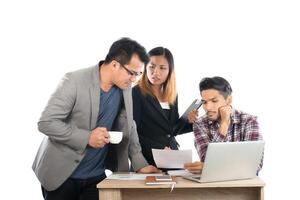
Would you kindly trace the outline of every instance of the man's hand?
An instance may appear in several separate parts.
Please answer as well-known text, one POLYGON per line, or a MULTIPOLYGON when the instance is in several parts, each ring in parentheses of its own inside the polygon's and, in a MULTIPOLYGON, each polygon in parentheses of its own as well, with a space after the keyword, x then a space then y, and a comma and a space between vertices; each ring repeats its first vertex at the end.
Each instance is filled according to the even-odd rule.
POLYGON ((226 106, 221 106, 219 109, 220 119, 221 117, 221 122, 227 122, 229 121, 230 123, 230 117, 232 110, 232 106, 230 105, 224 105, 226 106))
POLYGON ((100 127, 98 127, 94 129, 90 135, 89 142, 88 144, 92 147, 95 148, 101 148, 106 145, 109 141, 110 137, 108 132, 106 128, 100 127))
POLYGON ((142 168, 137 171, 139 173, 161 173, 162 171, 151 165, 149 165, 147 166, 142 168))
POLYGON ((184 168, 193 173, 201 173, 203 167, 203 163, 199 161, 195 161, 197 162, 190 163, 186 163, 184 164, 184 168))
POLYGON ((230 117, 232 110, 232 109, 231 105, 226 105, 224 106, 223 106, 219 108, 219 112, 221 120, 220 122, 219 133, 223 135, 224 136, 226 136, 231 120, 230 117))
POLYGON ((193 123, 197 120, 198 116, 198 110, 195 109, 193 110, 189 113, 188 114, 188 122, 192 124, 193 123))

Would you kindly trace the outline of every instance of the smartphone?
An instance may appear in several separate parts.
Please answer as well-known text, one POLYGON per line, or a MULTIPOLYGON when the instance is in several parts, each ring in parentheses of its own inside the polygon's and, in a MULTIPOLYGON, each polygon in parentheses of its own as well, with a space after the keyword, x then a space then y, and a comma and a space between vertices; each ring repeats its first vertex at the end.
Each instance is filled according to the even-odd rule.
POLYGON ((172 177, 169 175, 157 175, 159 176, 155 176, 155 180, 158 181, 172 181, 172 177))
POLYGON ((192 111, 196 109, 197 110, 199 109, 202 104, 201 100, 197 99, 195 99, 186 110, 182 115, 181 118, 186 119, 188 118, 188 114, 192 111))

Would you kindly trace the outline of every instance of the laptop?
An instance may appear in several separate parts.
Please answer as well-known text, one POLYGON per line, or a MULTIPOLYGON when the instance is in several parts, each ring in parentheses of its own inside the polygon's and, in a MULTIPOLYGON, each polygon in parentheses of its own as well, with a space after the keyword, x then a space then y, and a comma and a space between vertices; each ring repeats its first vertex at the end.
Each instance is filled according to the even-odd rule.
POLYGON ((248 179, 255 178, 257 173, 258 168, 262 158, 264 149, 265 142, 262 140, 257 141, 232 142, 214 143, 209 143, 207 150, 205 161, 203 166, 202 173, 197 175, 182 176, 183 178, 191 180, 202 183, 207 182, 226 181, 231 180, 248 179))

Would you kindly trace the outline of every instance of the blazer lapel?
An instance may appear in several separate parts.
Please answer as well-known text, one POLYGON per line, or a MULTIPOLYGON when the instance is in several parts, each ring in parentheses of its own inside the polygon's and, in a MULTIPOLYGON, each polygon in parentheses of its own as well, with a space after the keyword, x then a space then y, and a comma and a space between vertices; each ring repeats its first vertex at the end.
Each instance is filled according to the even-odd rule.
MULTIPOLYGON (((132 91, 130 87, 129 89, 123 90, 123 96, 126 113, 128 126, 128 129, 131 130, 131 122, 133 121, 132 106, 132 101, 129 100, 132 98, 131 90, 132 91)), ((129 133, 130 134, 131 131, 129 131, 129 133)))
POLYGON ((170 121, 173 125, 173 121, 174 122, 177 120, 175 119, 177 115, 176 111, 177 112, 176 108, 175 110, 175 105, 170 105, 170 121))
POLYGON ((96 126, 99 111, 100 99, 100 80, 99 69, 99 65, 96 65, 93 72, 92 77, 92 86, 90 87, 90 91, 91 109, 91 118, 90 125, 92 131, 96 126))
POLYGON ((90 90, 91 107, 91 120, 90 125, 92 131, 96 126, 99 111, 100 99, 100 89, 96 87, 91 87, 90 90))
POLYGON ((147 98, 150 103, 154 108, 154 110, 155 108, 165 120, 169 121, 169 120, 163 111, 159 102, 156 98, 149 95, 148 97, 147 95, 147 98))

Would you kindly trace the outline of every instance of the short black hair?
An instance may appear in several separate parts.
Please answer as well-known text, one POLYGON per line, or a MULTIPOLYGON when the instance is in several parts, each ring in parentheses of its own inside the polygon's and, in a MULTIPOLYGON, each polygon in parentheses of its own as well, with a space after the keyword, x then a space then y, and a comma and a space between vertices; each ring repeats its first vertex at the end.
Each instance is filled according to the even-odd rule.
POLYGON ((225 99, 232 94, 232 90, 231 86, 227 80, 221 77, 216 76, 214 77, 208 77, 204 78, 200 81, 199 86, 200 92, 204 91, 202 90, 214 89, 220 92, 220 93, 225 99))
POLYGON ((137 42, 136 41, 126 37, 125 37, 116 41, 112 44, 106 57, 104 63, 107 64, 114 60, 118 61, 119 62, 124 65, 128 64, 132 58, 133 54, 137 54, 140 59, 145 65, 148 63, 149 59, 148 55, 145 48, 137 42))

